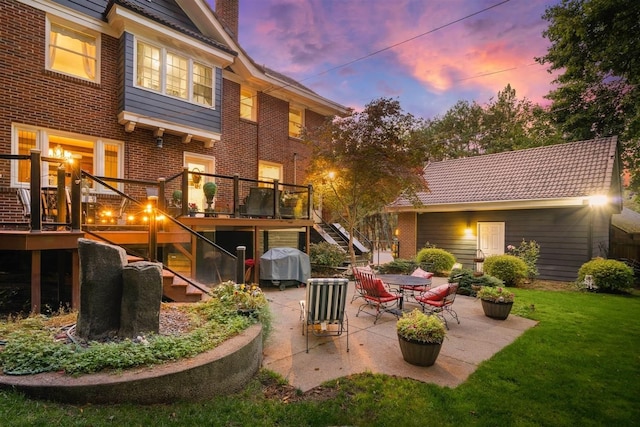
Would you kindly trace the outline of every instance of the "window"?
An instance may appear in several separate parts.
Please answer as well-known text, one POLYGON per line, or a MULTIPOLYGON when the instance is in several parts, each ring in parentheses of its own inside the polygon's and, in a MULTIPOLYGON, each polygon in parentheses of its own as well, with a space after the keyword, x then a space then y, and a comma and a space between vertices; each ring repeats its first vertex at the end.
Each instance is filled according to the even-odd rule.
POLYGON ((194 63, 193 70, 193 98, 194 102, 205 105, 212 106, 213 104, 213 73, 212 68, 198 63, 194 63))
MULTIPOLYGON (((52 130, 23 126, 13 126, 13 153, 28 155, 34 149, 39 149, 45 157, 56 157, 60 152, 60 157, 69 157, 77 155, 81 157, 80 164, 81 169, 95 175, 118 178, 123 177, 123 143, 121 142, 59 132, 52 130)), ((12 186, 28 186, 30 181, 30 163, 26 161, 12 162, 12 186)), ((55 184, 57 170, 59 163, 46 162, 42 172, 42 185, 55 184)))
MULTIPOLYGON (((281 164, 262 161, 260 161, 259 164, 258 179, 261 181, 267 181, 282 180, 283 167, 281 164)), ((260 186, 267 186, 261 183, 260 186)))
POLYGON ((256 121, 256 96, 255 92, 249 89, 242 87, 240 93, 240 117, 249 120, 256 121))
POLYGON ((88 80, 98 83, 99 57, 99 35, 77 30, 54 22, 49 22, 48 41, 48 46, 46 55, 47 69, 88 80))
POLYGON ((167 63, 166 70, 166 94, 184 99, 188 99, 188 93, 187 89, 188 79, 188 59, 167 52, 166 59, 167 63))
POLYGON ((142 41, 136 41, 136 85, 140 87, 206 106, 213 106, 213 68, 204 64, 196 62, 188 58, 142 41))
POLYGON ((295 107, 290 107, 289 110, 289 136, 296 138, 300 137, 301 131, 303 124, 303 114, 301 109, 293 108, 295 107))

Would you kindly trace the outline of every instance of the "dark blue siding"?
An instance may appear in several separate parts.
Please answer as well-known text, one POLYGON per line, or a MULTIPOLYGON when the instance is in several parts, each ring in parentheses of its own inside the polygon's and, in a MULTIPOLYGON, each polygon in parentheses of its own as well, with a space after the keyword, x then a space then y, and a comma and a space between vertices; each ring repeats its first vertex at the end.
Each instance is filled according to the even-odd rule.
POLYGON ((59 4, 79 12, 98 19, 105 20, 103 15, 109 0, 52 0, 59 4))
POLYGON ((160 94, 134 87, 134 37, 128 33, 124 33, 122 41, 124 64, 121 68, 124 75, 124 88, 120 102, 122 110, 205 130, 221 133, 221 115, 220 111, 222 91, 222 70, 214 67, 215 75, 215 88, 214 101, 216 109, 204 107, 160 94))
MULTIPOLYGON (((132 3, 135 4, 151 16, 155 17, 159 21, 172 23, 181 27, 195 32, 200 33, 198 29, 174 0, 155 0, 151 1, 145 0, 128 0, 132 3)), ((104 20, 104 12, 110 0, 52 0, 59 4, 79 12, 95 18, 104 20)))
POLYGON ((477 222, 486 221, 505 222, 505 245, 518 245, 523 239, 527 241, 534 240, 540 245, 540 257, 538 261, 538 267, 541 279, 571 281, 576 280, 578 270, 582 264, 588 260, 589 230, 591 223, 593 232, 592 242, 593 246, 592 256, 606 256, 609 237, 607 229, 608 214, 594 214, 592 218, 589 207, 563 208, 532 210, 490 211, 437 213, 423 213, 418 215, 417 232, 417 251, 428 242, 449 251, 467 268, 473 268, 472 258, 476 248, 476 238, 468 239, 464 237, 463 231, 467 224, 475 231, 477 222))

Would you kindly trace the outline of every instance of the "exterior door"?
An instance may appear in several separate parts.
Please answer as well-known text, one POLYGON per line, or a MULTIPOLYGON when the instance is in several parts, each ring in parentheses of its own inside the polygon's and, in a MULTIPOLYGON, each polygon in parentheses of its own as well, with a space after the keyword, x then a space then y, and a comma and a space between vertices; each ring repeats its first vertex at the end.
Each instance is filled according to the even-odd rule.
MULTIPOLYGON (((202 190, 202 185, 206 182, 215 180, 211 177, 207 177, 191 174, 189 174, 189 180, 188 203, 196 205, 199 212, 203 211, 206 206, 206 199, 202 190)), ((201 155, 194 153, 188 153, 184 152, 184 165, 190 171, 209 173, 215 173, 215 160, 213 157, 201 155)))
POLYGON ((479 249, 484 253, 485 257, 492 255, 500 255, 504 254, 505 242, 505 222, 478 222, 478 240, 477 244, 479 249))

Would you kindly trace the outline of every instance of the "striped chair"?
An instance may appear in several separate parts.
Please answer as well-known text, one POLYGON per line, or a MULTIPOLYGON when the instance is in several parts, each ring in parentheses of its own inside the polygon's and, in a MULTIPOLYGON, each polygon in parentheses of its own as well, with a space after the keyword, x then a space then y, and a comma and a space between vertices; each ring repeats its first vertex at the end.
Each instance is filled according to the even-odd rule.
POLYGON ((349 351, 348 328, 348 319, 345 309, 348 283, 348 279, 344 278, 312 278, 308 280, 306 291, 306 299, 300 302, 301 308, 302 334, 306 336, 306 352, 309 353, 309 332, 316 336, 339 336, 346 331, 347 339, 347 352, 349 351))

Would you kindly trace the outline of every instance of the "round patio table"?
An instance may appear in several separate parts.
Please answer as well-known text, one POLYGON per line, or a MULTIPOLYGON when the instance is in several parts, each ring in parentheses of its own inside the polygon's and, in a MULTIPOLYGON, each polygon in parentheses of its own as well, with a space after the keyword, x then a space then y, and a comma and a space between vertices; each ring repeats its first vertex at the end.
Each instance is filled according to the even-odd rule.
POLYGON ((404 296, 406 290, 407 292, 406 296, 415 297, 415 292, 423 291, 429 288, 432 282, 430 278, 426 278, 415 276, 400 274, 380 274, 375 277, 380 279, 385 283, 391 286, 397 286, 404 296))

